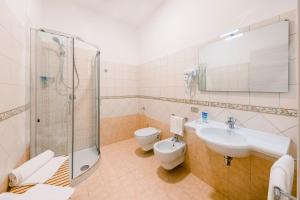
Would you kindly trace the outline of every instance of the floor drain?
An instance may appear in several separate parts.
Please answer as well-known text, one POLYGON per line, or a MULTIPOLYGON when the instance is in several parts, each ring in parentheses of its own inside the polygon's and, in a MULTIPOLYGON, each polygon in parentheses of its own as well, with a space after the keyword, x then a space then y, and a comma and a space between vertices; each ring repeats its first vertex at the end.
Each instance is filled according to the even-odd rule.
POLYGON ((90 166, 88 165, 84 165, 79 169, 82 171, 87 171, 85 170, 89 169, 90 166))

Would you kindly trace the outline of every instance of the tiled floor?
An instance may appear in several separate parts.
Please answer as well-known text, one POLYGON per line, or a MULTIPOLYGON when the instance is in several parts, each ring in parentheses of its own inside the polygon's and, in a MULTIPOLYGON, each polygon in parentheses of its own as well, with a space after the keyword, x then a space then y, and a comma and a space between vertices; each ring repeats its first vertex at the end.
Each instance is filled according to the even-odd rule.
POLYGON ((153 152, 147 153, 142 152, 136 143, 134 139, 123 141, 109 145, 102 148, 100 165, 95 173, 86 180, 77 186, 74 195, 72 196, 72 200, 112 200, 116 199, 121 200, 164 200, 224 200, 221 194, 217 193, 214 189, 196 177, 187 170, 180 166, 171 171, 167 171, 160 167, 159 161, 154 157, 153 152))

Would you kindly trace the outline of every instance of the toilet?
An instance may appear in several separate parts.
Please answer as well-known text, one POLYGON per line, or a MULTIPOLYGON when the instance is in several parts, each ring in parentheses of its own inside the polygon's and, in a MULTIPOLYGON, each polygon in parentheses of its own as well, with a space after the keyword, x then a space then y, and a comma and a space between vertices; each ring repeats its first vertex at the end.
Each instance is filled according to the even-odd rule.
POLYGON ((154 148, 153 146, 155 156, 160 160, 161 164, 162 167, 167 170, 170 170, 174 168, 184 162, 186 149, 186 143, 181 139, 183 136, 183 125, 185 120, 183 118, 172 116, 171 119, 170 128, 170 132, 174 134, 174 136, 170 138, 160 141, 154 144, 154 148))
POLYGON ((184 141, 177 140, 174 136, 174 138, 169 138, 158 142, 154 144, 154 153, 157 158, 161 161, 161 166, 165 169, 170 170, 174 168, 184 162, 185 157, 186 145, 184 141))
POLYGON ((149 150, 153 149, 153 145, 160 140, 160 135, 161 131, 157 129, 152 127, 147 127, 149 128, 144 128, 136 130, 134 134, 137 142, 141 148, 145 151, 149 151, 149 150))

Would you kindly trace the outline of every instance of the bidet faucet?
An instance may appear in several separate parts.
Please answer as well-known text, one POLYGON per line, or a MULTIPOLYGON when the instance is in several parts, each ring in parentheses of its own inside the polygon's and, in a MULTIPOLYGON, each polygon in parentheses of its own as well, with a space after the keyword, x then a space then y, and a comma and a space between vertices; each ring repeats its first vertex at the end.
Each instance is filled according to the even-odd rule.
POLYGON ((234 117, 228 117, 227 121, 225 121, 225 124, 227 124, 229 128, 230 129, 234 129, 235 128, 235 124, 236 120, 234 117))

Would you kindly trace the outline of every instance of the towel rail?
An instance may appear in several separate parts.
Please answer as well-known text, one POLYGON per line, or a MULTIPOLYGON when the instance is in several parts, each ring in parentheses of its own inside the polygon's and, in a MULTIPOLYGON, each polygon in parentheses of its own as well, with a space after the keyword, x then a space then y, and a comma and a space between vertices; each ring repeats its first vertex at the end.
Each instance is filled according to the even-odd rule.
POLYGON ((289 200, 297 200, 297 198, 291 195, 284 191, 279 187, 278 186, 274 186, 274 194, 275 200, 280 200, 281 198, 281 196, 287 197, 289 200))
MULTIPOLYGON (((188 120, 188 117, 184 117, 184 119, 187 123, 188 120)), ((171 116, 177 116, 175 114, 171 114, 171 116)))

